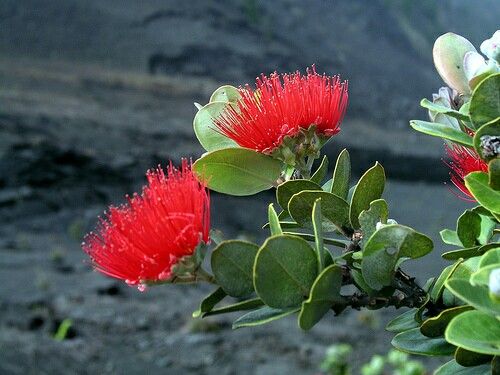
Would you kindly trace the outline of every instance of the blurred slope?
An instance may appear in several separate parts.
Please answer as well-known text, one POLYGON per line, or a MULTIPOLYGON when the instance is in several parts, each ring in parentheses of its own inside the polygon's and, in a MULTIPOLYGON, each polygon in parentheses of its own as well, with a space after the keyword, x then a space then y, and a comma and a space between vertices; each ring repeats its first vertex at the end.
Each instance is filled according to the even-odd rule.
POLYGON ((432 42, 438 34, 451 30, 462 33, 477 43, 489 36, 499 26, 500 2, 492 0, 473 2, 464 0, 430 1, 362 0, 312 1, 284 0, 265 1, 255 0, 196 0, 190 1, 80 0, 3 0, 0 4, 0 54, 34 56, 59 60, 95 62, 137 70, 210 77, 216 80, 238 84, 251 80, 262 72, 300 70, 316 62, 319 71, 338 73, 351 81, 351 116, 374 120, 382 128, 405 128, 408 118, 423 114, 418 112, 418 99, 431 94, 440 84, 431 66, 430 53, 432 42))

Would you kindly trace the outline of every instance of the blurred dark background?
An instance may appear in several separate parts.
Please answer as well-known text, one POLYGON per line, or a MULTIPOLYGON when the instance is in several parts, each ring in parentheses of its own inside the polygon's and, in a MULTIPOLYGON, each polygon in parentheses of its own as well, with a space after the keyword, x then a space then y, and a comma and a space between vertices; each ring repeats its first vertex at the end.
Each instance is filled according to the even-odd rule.
MULTIPOLYGON (((383 323, 392 315, 363 312, 328 318, 309 333, 300 332, 292 318, 262 328, 231 331, 228 317, 196 322, 189 317, 203 294, 210 291, 209 286, 152 288, 144 294, 92 272, 79 246, 84 233, 93 228, 97 217, 109 203, 120 203, 124 195, 140 188, 146 168, 203 152, 192 133, 193 101, 205 103, 213 89, 224 83, 236 85, 252 82, 262 72, 302 70, 315 63, 318 71, 340 75, 350 81, 350 106, 341 132, 325 151, 333 158, 343 146, 350 150, 358 174, 379 159, 390 178, 387 194, 392 217, 434 237, 436 246, 435 254, 409 268, 422 281, 438 272, 443 263, 438 255, 445 249, 438 239, 438 229, 452 224, 467 204, 455 197, 443 183, 448 178, 441 143, 409 130, 409 119, 427 117, 417 104, 422 97, 430 97, 442 84, 431 63, 433 39, 447 31, 459 33, 478 45, 498 28, 500 2, 493 0, 470 1, 464 0, 419 1, 405 0, 191 0, 1 0, 0 11, 0 374, 129 374, 150 373, 183 374, 314 374, 328 344, 347 342, 354 346, 353 360, 356 364, 388 349, 390 336, 383 331, 383 323), (53 334, 65 318, 72 322, 65 341, 54 341, 53 334)), ((248 198, 232 198, 213 194, 213 223, 233 236, 244 236, 260 241, 266 233, 258 229, 265 215, 266 200, 272 199, 271 192, 248 198)))

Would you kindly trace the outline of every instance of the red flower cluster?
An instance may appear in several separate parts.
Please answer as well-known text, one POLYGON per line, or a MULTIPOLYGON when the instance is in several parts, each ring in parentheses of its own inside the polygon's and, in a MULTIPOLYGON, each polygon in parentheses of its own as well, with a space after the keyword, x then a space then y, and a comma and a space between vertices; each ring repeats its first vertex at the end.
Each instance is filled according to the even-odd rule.
POLYGON ((183 160, 181 169, 179 170, 170 165, 165 173, 161 167, 147 172, 148 185, 144 187, 141 195, 136 194, 128 200, 128 204, 117 207, 110 207, 104 219, 101 218, 97 233, 92 232, 87 235, 82 246, 84 250, 91 258, 94 266, 97 270, 109 276, 124 280, 130 285, 137 285, 142 288, 144 282, 169 280, 172 268, 182 257, 191 255, 202 240, 206 244, 209 240, 210 216, 210 199, 206 187, 197 180, 187 161, 183 160))
POLYGON ((459 145, 454 144, 451 146, 446 145, 446 152, 451 161, 447 164, 451 169, 450 176, 453 184, 465 195, 464 199, 474 201, 474 198, 465 185, 464 178, 467 175, 472 172, 480 171, 484 172, 488 172, 488 164, 482 160, 475 150, 459 145))
POLYGON ((294 136, 302 129, 315 125, 318 133, 327 136, 331 136, 339 132, 339 128, 347 107, 348 99, 348 87, 347 82, 341 82, 338 76, 331 77, 317 74, 314 67, 307 70, 307 75, 303 76, 298 72, 291 74, 279 74, 275 72, 268 77, 264 75, 257 79, 255 91, 248 86, 239 89, 242 98, 238 102, 236 107, 228 107, 215 121, 215 125, 222 134, 233 140, 242 147, 248 148, 265 153, 270 153, 279 146, 285 136, 294 136))

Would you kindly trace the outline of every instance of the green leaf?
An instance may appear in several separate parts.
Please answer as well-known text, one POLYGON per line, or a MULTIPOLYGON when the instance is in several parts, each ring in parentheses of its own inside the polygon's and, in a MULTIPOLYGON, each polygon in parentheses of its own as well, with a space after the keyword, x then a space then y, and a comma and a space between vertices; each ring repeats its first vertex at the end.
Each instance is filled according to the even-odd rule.
MULTIPOLYGON (((323 237, 324 244, 336 246, 344 249, 349 245, 350 241, 332 238, 327 237, 323 237)), ((317 241, 316 240, 315 236, 307 233, 291 232, 284 232, 284 234, 287 234, 295 236, 302 238, 307 241, 313 242, 317 241)))
POLYGON ((478 353, 471 351, 458 347, 455 353, 455 358, 456 362, 462 366, 467 367, 471 367, 480 365, 491 362, 493 356, 489 355, 478 353))
POLYGON ((252 311, 242 316, 233 322, 232 328, 235 329, 245 327, 256 326, 268 323, 274 321, 292 314, 299 311, 299 307, 284 309, 277 309, 266 306, 256 310, 252 311))
POLYGON ((318 184, 322 184, 321 183, 325 177, 328 171, 328 164, 329 164, 327 156, 324 156, 320 165, 313 175, 312 176, 310 180, 318 184))
POLYGON ((289 202, 293 195, 305 190, 314 191, 322 191, 321 187, 316 183, 309 180, 301 179, 291 180, 279 185, 276 190, 276 197, 279 204, 287 213, 289 202))
POLYGON ((388 206, 386 201, 382 199, 371 201, 369 210, 363 210, 359 216, 359 220, 361 228, 363 234, 363 238, 361 243, 362 247, 371 236, 376 230, 377 223, 386 224, 388 219, 388 206))
POLYGON ((346 200, 348 196, 350 179, 351 177, 351 167, 350 156, 347 150, 343 149, 339 155, 337 159, 330 188, 330 192, 346 200))
POLYGON ((421 333, 419 328, 415 328, 400 333, 395 336, 391 342, 394 347, 404 352, 412 354, 432 356, 442 356, 454 354, 455 347, 447 342, 444 338, 428 338, 421 333))
POLYGON ((479 269, 480 256, 475 256, 461 262, 457 267, 453 273, 448 279, 458 279, 469 280, 472 274, 479 269))
POLYGON ((258 250, 258 246, 249 242, 238 240, 223 241, 219 246, 214 249, 211 258, 211 265, 216 281, 224 290, 229 295, 235 297, 243 297, 248 295, 254 291, 253 284, 253 267, 256 255, 258 250))
POLYGON ((449 229, 445 229, 441 231, 440 230, 440 235, 443 242, 450 245, 461 246, 463 246, 458 236, 457 232, 449 229))
POLYGON ((484 160, 488 161, 496 157, 494 154, 483 154, 483 147, 481 144, 484 139, 482 138, 487 136, 492 137, 500 137, 500 112, 497 118, 483 125, 475 132, 473 140, 474 147, 479 156, 484 160))
POLYGON ((444 253, 442 255, 443 258, 449 260, 455 260, 461 258, 468 258, 482 255, 486 253, 490 250, 495 248, 500 247, 500 243, 489 243, 489 244, 478 246, 472 248, 456 250, 444 253))
POLYGON ((448 86, 456 90, 461 94, 469 94, 470 92, 469 82, 465 74, 464 63, 464 57, 467 52, 476 51, 475 47, 466 39, 463 37, 454 33, 448 32, 436 39, 433 48, 433 56, 434 64, 439 74, 448 86))
POLYGON ((275 210, 274 209, 272 202, 268 207, 268 216, 270 227, 271 236, 272 235, 278 235, 283 233, 282 228, 281 228, 278 216, 275 210))
MULTIPOLYGON (((367 284, 363 277, 361 272, 353 268, 352 270, 351 268, 351 274, 355 284, 359 289, 365 292, 370 296, 376 296, 380 294, 380 292, 373 289, 367 284)), ((355 252, 357 253, 353 253, 353 255, 362 253, 360 252, 355 252)))
POLYGON ((212 102, 203 107, 197 112, 193 121, 193 125, 195 134, 203 148, 208 151, 213 151, 226 148, 239 147, 238 144, 231 139, 223 135, 215 129, 217 129, 214 123, 214 119, 221 115, 227 106, 229 104, 222 102, 212 102))
POLYGON ((491 265, 487 266, 486 266, 479 269, 479 270, 472 274, 470 281, 472 285, 484 285, 488 286, 489 284, 489 278, 490 274, 493 270, 498 269, 500 268, 500 263, 499 263, 491 265))
POLYGON ((194 171, 204 180, 208 182, 208 187, 213 190, 222 193, 239 196, 250 195, 266 190, 273 186, 280 176, 282 169, 283 163, 267 155, 261 154, 249 149, 241 148, 228 148, 207 153, 195 162, 193 166, 194 171))
POLYGON ((349 216, 352 227, 356 229, 360 228, 359 216, 362 211, 369 209, 371 202, 380 198, 381 198, 385 185, 385 173, 383 167, 377 162, 374 166, 364 173, 357 184, 352 197, 349 216))
POLYGON ((232 304, 224 306, 214 309, 202 314, 202 317, 217 315, 234 312, 240 311, 253 310, 264 305, 264 303, 259 298, 255 298, 232 304))
POLYGON ((464 367, 460 365, 453 359, 437 369, 434 373, 434 375, 491 375, 491 366, 488 364, 479 366, 471 367, 464 367))
POLYGON ((322 191, 314 191, 306 190, 293 195, 288 204, 288 211, 295 221, 305 227, 312 227, 312 211, 314 203, 317 199, 321 199, 322 209, 322 215, 323 229, 325 232, 340 231, 347 234, 352 232, 349 221, 349 207, 347 202, 341 198, 333 194, 322 191))
POLYGON ((477 309, 489 314, 500 315, 500 303, 494 301, 490 298, 488 286, 482 285, 471 285, 468 280, 460 279, 451 279, 447 281, 446 286, 452 293, 465 302, 471 305, 477 309))
POLYGON ((494 190, 499 191, 500 189, 500 158, 495 158, 495 159, 490 160, 488 169, 489 173, 489 186, 494 190))
POLYGON ((457 235, 464 247, 471 247, 475 245, 477 239, 481 233, 481 219, 480 215, 472 211, 467 210, 460 216, 457 222, 457 235))
POLYGON ((487 267, 487 266, 500 264, 500 243, 496 243, 494 248, 489 249, 480 259, 479 268, 487 267))
POLYGON ((500 355, 500 324, 498 319, 480 311, 468 311, 454 318, 449 324, 445 333, 445 337, 448 342, 471 351, 492 355, 500 355))
POLYGON ((216 304, 223 300, 227 295, 220 286, 213 292, 202 300, 199 309, 193 312, 192 315, 193 318, 197 318, 210 311, 214 308, 216 304))
POLYGON ((469 111, 472 122, 478 128, 482 125, 500 117, 500 73, 490 75, 490 76, 477 85, 472 95, 469 111))
POLYGON ((284 308, 300 305, 309 294, 310 289, 317 276, 318 271, 316 255, 314 251, 304 239, 288 235, 280 235, 268 238, 259 250, 254 265, 254 286, 257 293, 267 306, 275 308, 284 308))
POLYGON ((387 325, 385 329, 390 332, 398 333, 410 330, 419 326, 418 322, 415 319, 416 309, 412 309, 407 311, 390 321, 387 325))
POLYGON ((445 283, 452 274, 461 263, 463 261, 459 261, 445 268, 435 282, 430 293, 431 301, 436 302, 440 299, 445 288, 445 283))
POLYGON ((493 213, 500 214, 500 191, 493 190, 489 185, 489 181, 488 174, 481 172, 472 172, 464 178, 466 186, 471 193, 477 201, 487 209, 493 213))
POLYGON ((216 89, 211 96, 209 102, 215 102, 236 103, 241 97, 240 93, 236 87, 228 85, 224 85, 216 89))
POLYGON ((303 302, 301 311, 298 320, 299 326, 304 330, 308 330, 314 326, 331 308, 334 303, 342 301, 342 296, 340 295, 340 291, 342 284, 342 271, 340 267, 334 264, 326 268, 318 277, 313 284, 309 298, 303 302))
POLYGON ((415 120, 410 121, 410 126, 416 130, 425 134, 436 136, 441 138, 450 140, 456 143, 466 146, 473 147, 473 142, 472 137, 465 133, 461 131, 444 124, 415 120))
POLYGON ((453 117, 457 119, 465 121, 469 121, 469 116, 466 115, 458 111, 452 109, 445 106, 434 103, 425 98, 421 100, 420 105, 423 107, 428 109, 433 112, 438 113, 439 113, 453 117))
POLYGON ((317 256, 318 262, 318 269, 320 273, 323 270, 325 265, 325 256, 323 235, 322 226, 321 200, 321 197, 314 202, 312 213, 312 218, 313 226, 315 241, 315 248, 317 256))
POLYGON ((478 242, 483 245, 488 244, 489 241, 493 235, 493 230, 494 230, 496 226, 496 222, 493 220, 488 216, 480 215, 481 220, 480 233, 478 237, 477 238, 478 242))
POLYGON ((433 245, 431 239, 424 235, 415 231, 411 228, 400 225, 388 225, 383 227, 374 233, 367 242, 363 250, 363 258, 361 263, 363 276, 368 285, 375 290, 380 290, 383 286, 387 286, 391 285, 395 269, 399 258, 405 257, 415 259, 423 256, 432 251, 433 245))
POLYGON ((432 338, 436 337, 440 337, 444 335, 446 328, 448 324, 452 319, 460 314, 473 309, 471 306, 459 306, 444 310, 434 317, 428 319, 423 322, 420 328, 421 333, 426 336, 432 338))

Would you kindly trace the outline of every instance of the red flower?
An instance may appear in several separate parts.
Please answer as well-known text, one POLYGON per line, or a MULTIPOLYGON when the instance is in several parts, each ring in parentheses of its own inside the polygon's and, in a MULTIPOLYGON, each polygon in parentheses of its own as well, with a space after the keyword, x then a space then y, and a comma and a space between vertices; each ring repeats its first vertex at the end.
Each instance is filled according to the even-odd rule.
POLYGON ((137 285, 143 289, 143 282, 168 280, 172 275, 172 268, 182 257, 191 255, 202 240, 206 244, 209 240, 210 215, 209 194, 204 185, 198 182, 187 161, 183 159, 181 171, 169 165, 166 175, 161 167, 147 172, 148 185, 144 187, 141 196, 135 194, 132 198, 128 198, 128 203, 117 207, 111 206, 104 219, 100 219, 97 233, 92 232, 87 235, 82 246, 84 251, 89 255, 95 268, 106 275, 124 280, 130 285, 137 285))
POLYGON ((465 185, 464 181, 464 177, 470 173, 478 171, 488 172, 488 165, 479 156, 475 150, 459 145, 454 144, 451 146, 445 145, 447 154, 450 159, 450 163, 446 163, 451 169, 450 175, 452 183, 465 195, 464 199, 476 201, 465 185))
POLYGON ((268 77, 264 75, 257 79, 255 91, 248 86, 238 88, 242 97, 237 103, 237 107, 228 107, 215 121, 215 125, 222 134, 233 140, 241 146, 265 153, 270 153, 279 146, 285 136, 294 136, 302 129, 315 125, 318 133, 329 137, 339 132, 339 128, 347 107, 348 99, 348 86, 346 81, 341 82, 338 76, 331 77, 317 74, 314 67, 307 70, 307 75, 303 76, 298 72, 290 74, 279 74, 275 72, 268 77))

